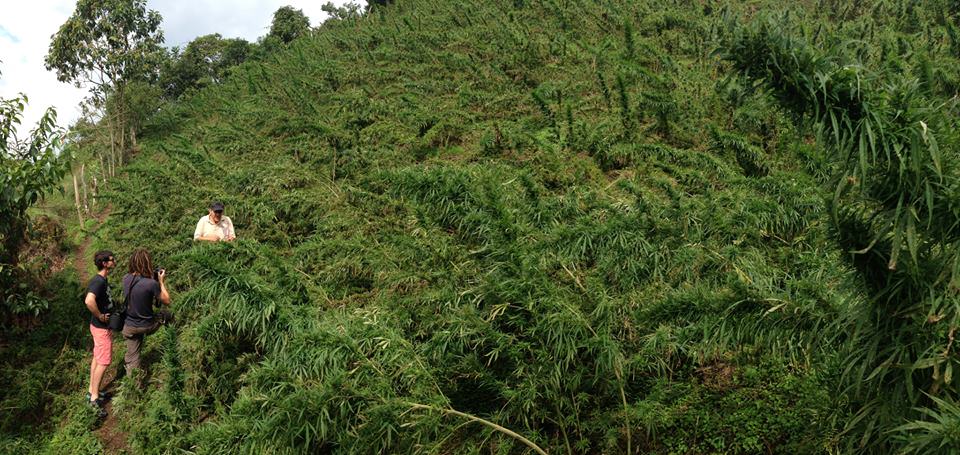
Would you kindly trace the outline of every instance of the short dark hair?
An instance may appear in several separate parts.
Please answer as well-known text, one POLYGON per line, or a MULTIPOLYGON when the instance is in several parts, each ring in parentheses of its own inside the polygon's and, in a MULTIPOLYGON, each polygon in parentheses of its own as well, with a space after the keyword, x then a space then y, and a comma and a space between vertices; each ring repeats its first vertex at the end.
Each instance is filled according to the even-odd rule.
POLYGON ((115 256, 111 251, 107 250, 102 250, 95 253, 94 258, 94 263, 98 271, 104 270, 106 263, 115 256))

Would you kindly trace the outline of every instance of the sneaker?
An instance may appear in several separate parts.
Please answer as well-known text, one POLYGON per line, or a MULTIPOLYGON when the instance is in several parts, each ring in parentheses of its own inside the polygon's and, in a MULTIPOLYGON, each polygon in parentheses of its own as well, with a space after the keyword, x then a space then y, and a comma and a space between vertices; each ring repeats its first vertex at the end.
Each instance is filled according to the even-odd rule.
POLYGON ((97 419, 104 419, 107 415, 107 411, 103 408, 102 403, 98 400, 92 401, 88 400, 89 406, 91 406, 96 413, 97 419))
MULTIPOLYGON (((97 405, 102 407, 111 397, 109 393, 105 391, 101 391, 98 396, 98 399, 96 401, 97 405)), ((91 398, 91 394, 87 392, 86 397, 87 401, 94 402, 91 398)))

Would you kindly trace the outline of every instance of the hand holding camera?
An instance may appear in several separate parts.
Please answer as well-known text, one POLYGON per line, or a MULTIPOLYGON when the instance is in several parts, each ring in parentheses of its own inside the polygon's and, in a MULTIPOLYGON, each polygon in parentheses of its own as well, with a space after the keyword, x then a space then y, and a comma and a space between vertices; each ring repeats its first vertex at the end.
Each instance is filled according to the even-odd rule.
POLYGON ((165 277, 165 269, 158 267, 154 269, 153 278, 153 279, 158 281, 163 282, 165 277))

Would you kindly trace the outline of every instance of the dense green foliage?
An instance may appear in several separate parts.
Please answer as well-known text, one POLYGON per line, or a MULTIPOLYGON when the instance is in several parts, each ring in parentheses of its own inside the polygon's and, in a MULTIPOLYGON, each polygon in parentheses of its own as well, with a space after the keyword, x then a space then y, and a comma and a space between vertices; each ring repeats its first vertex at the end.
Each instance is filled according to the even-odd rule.
MULTIPOLYGON (((951 345, 960 316, 960 300, 956 291, 960 276, 960 192, 960 174, 957 167, 956 100, 942 101, 957 91, 950 79, 936 79, 926 53, 949 53, 948 32, 913 40, 921 57, 911 59, 888 47, 851 55, 844 43, 836 42, 827 34, 814 35, 785 16, 777 20, 759 20, 730 34, 727 57, 742 76, 766 88, 781 103, 814 127, 832 165, 831 185, 837 189, 829 203, 836 236, 869 286, 871 303, 851 324, 847 375, 852 399, 863 401, 860 427, 870 439, 874 428, 889 429, 909 407, 934 404, 957 419, 956 408, 941 399, 954 399, 952 383, 954 366, 959 366, 951 345), (898 59, 904 70, 892 73, 887 68, 898 59)), ((943 431, 944 443, 957 447, 960 438, 954 431, 943 431)), ((954 70, 956 61, 948 60, 941 70, 954 70)), ((888 33, 905 41, 910 34, 888 33)), ((878 3, 875 12, 882 15, 886 6, 878 3)), ((868 24, 897 25, 872 19, 868 24)))
MULTIPOLYGON (((113 405, 134 453, 534 453, 722 453, 945 452, 957 447, 960 415, 954 388, 958 210, 955 119, 960 35, 952 2, 823 1, 775 11, 773 2, 733 6, 699 2, 555 1, 436 2, 409 0, 374 7, 361 16, 345 11, 266 58, 246 60, 218 80, 163 107, 144 125, 142 151, 103 195, 114 208, 102 235, 121 259, 136 247, 147 247, 167 270, 180 323, 148 338, 146 388, 127 383, 113 405), (224 200, 240 239, 234 243, 194 244, 189 235, 210 199, 224 200)), ((10 437, 12 443, 53 450, 86 421, 68 411, 51 440, 10 437)))
POLYGON ((20 262, 20 253, 28 238, 32 220, 27 211, 47 195, 56 191, 69 166, 70 153, 61 153, 61 142, 62 131, 56 127, 56 112, 50 107, 31 131, 25 132, 21 124, 22 114, 28 100, 24 94, 12 99, 0 99, 0 327, 6 326, 11 315, 37 313, 46 307, 46 302, 33 293, 24 267, 20 262))
POLYGON ((221 82, 226 76, 229 69, 245 61, 250 51, 250 43, 240 38, 225 39, 219 34, 212 34, 199 37, 190 42, 182 51, 174 48, 173 55, 169 56, 160 72, 160 79, 159 84, 167 98, 175 100, 188 91, 202 88, 209 85, 221 82))
POLYGON ((0 415, 0 453, 35 453, 44 448, 47 453, 98 453, 99 442, 89 431, 96 415, 82 403, 82 391, 85 390, 90 361, 89 350, 85 345, 89 338, 87 325, 80 323, 64 325, 63 321, 80 321, 89 319, 89 314, 79 303, 78 282, 75 276, 63 272, 48 282, 48 288, 59 291, 43 296, 49 299, 49 310, 42 313, 42 323, 37 327, 24 326, 4 327, 1 339, 4 343, 0 365, 0 384, 7 386, 0 398, 0 407, 4 410, 0 415))

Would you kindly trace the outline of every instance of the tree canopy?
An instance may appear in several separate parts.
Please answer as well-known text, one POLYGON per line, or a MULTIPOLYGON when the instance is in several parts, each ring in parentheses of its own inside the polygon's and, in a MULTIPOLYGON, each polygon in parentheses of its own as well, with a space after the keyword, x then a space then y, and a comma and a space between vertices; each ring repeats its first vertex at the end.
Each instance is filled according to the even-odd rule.
POLYGON ((201 88, 212 83, 218 83, 226 76, 228 68, 235 66, 246 60, 250 52, 250 43, 240 38, 226 39, 217 33, 198 37, 189 43, 182 51, 175 49, 161 72, 160 79, 160 84, 168 98, 175 99, 188 90, 201 88))
POLYGON ((275 37, 284 43, 288 43, 305 34, 309 31, 310 25, 309 20, 300 9, 295 9, 290 6, 285 6, 278 9, 274 14, 270 32, 268 36, 275 37))
POLYGON ((77 85, 92 84, 95 91, 105 91, 132 79, 146 77, 155 67, 161 52, 160 45, 164 38, 160 29, 161 17, 156 11, 146 9, 146 0, 78 0, 74 14, 60 28, 53 38, 45 61, 47 69, 55 71, 60 81, 73 83, 77 85))
POLYGON ((162 47, 163 35, 160 29, 161 17, 156 11, 146 9, 146 0, 79 0, 73 13, 53 37, 45 61, 48 70, 56 71, 59 81, 75 83, 78 87, 90 86, 93 108, 102 109, 101 113, 109 132, 109 159, 104 161, 116 164, 124 162, 128 144, 136 144, 137 109, 131 105, 126 87, 133 82, 155 82, 164 54, 162 47))

